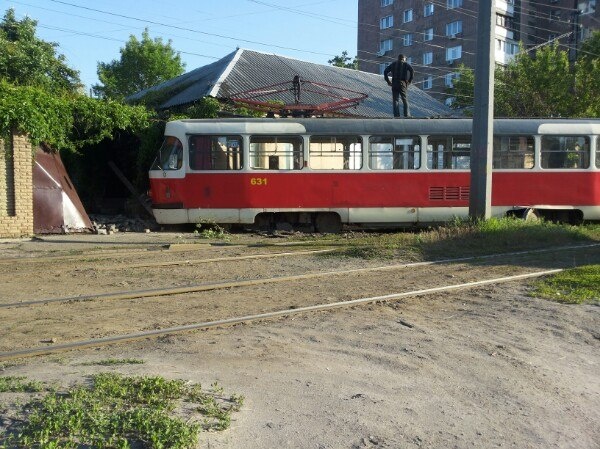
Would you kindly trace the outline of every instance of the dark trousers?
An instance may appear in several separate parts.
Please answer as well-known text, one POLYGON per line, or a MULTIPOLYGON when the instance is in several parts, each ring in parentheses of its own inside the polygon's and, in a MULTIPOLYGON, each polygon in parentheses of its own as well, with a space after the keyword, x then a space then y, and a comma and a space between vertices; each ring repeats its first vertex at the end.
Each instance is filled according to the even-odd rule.
POLYGON ((392 88, 393 100, 393 111, 394 117, 400 117, 399 98, 402 100, 403 106, 404 117, 410 117, 409 106, 407 96, 408 83, 404 82, 401 82, 400 86, 392 88))

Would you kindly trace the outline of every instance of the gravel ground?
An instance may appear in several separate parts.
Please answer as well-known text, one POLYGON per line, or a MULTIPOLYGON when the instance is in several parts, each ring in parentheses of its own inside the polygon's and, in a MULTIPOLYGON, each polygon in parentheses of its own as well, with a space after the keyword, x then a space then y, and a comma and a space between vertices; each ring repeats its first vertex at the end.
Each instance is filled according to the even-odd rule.
MULTIPOLYGON (((132 374, 155 374, 209 384, 217 380, 228 392, 245 395, 243 410, 233 415, 231 428, 221 433, 202 433, 200 448, 492 448, 600 448, 600 308, 592 305, 564 305, 528 297, 528 282, 511 282, 322 312, 314 312, 232 326, 162 336, 143 340, 0 363, 0 375, 19 375, 63 385, 83 382, 87 375, 106 370, 132 374), (103 367, 88 363, 113 358, 143 359, 144 364, 103 367)), ((51 236, 37 240, 0 240, 0 304, 97 292, 164 287, 374 267, 403 261, 370 261, 313 255, 205 263, 198 260, 251 255, 292 250, 293 246, 267 249, 256 245, 266 240, 255 236, 235 237, 230 246, 211 246, 191 234, 139 233, 108 235, 51 236), (161 262, 180 262, 188 260, 191 264, 155 266, 161 262)), ((573 262, 573 255, 543 256, 368 272, 156 298, 78 302, 0 309, 0 351, 92 338, 212 319, 352 299, 551 268, 573 262)), ((5 426, 10 424, 11 408, 0 394, 5 426)), ((592 251, 584 257, 596 263, 600 255, 592 251)))

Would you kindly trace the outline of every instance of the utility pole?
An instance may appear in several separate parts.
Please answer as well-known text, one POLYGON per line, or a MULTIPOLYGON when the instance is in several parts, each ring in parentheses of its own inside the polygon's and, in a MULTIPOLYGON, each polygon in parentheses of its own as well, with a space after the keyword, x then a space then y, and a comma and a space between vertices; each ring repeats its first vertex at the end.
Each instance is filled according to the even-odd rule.
POLYGON ((574 8, 572 23, 573 21, 572 38, 573 46, 570 52, 571 58, 571 62, 574 64, 577 58, 577 54, 578 50, 580 29, 579 22, 581 12, 579 9, 578 0, 574 0, 573 10, 574 8))
POLYGON ((471 166, 469 216, 473 219, 489 219, 491 215, 492 173, 493 128, 494 84, 495 54, 495 0, 479 0, 476 55, 474 100, 473 135, 470 160, 471 166))

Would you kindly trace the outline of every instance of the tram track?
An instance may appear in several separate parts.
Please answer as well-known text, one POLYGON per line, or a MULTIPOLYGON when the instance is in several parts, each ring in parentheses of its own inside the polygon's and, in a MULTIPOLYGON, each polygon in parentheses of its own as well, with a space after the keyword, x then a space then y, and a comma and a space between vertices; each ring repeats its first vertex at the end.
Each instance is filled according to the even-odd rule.
MULTIPOLYGON (((0 309, 27 307, 54 303, 81 302, 96 300, 117 300, 136 299, 177 295, 225 289, 238 288, 266 284, 282 283, 334 276, 352 275, 363 273, 388 271, 424 267, 435 265, 461 263, 513 257, 520 257, 546 253, 589 249, 598 247, 600 244, 591 244, 587 245, 578 245, 485 255, 418 262, 406 263, 342 270, 328 271, 276 277, 229 281, 221 281, 167 288, 157 288, 114 292, 51 298, 46 298, 6 303, 0 303, 0 309)), ((311 255, 334 251, 332 250, 313 250, 234 257, 212 258, 192 261, 188 264, 199 263, 226 262, 242 260, 250 260, 297 255, 311 255)), ((144 268, 158 266, 185 265, 187 261, 170 261, 172 262, 145 263, 127 267, 129 268, 144 268)))
POLYGON ((142 298, 137 291, 118 301, 103 301, 97 296, 86 302, 75 299, 42 303, 0 308, 0 320, 5 324, 0 341, 0 360, 113 343, 242 322, 273 318, 292 313, 303 313, 413 296, 433 297, 442 292, 529 278, 553 273, 573 265, 574 253, 582 263, 598 263, 600 258, 596 250, 597 244, 591 244, 489 255, 346 270, 333 273, 321 272, 275 279, 255 279, 252 283, 224 286, 216 291, 184 291, 172 292, 167 296, 153 294, 154 298, 142 298), (42 341, 53 341, 50 345, 38 346, 42 341))
MULTIPOLYGON (((104 249, 82 250, 76 254, 59 254, 48 256, 32 256, 28 255, 20 257, 8 257, 0 258, 0 265, 25 264, 67 262, 74 262, 82 260, 92 259, 95 261, 109 259, 115 259, 132 256, 142 256, 150 254, 157 255, 155 254, 171 255, 192 252, 212 250, 233 250, 243 248, 273 248, 279 251, 283 247, 296 247, 301 243, 291 242, 266 245, 258 245, 254 244, 248 245, 241 244, 237 245, 215 245, 207 243, 175 244, 160 244, 141 247, 133 249, 129 248, 123 250, 119 249, 114 249, 106 250, 104 249)), ((288 254, 292 255, 295 251, 289 251, 280 254, 288 254)))
POLYGON ((273 319, 281 317, 354 306, 377 302, 396 300, 412 296, 420 296, 446 292, 454 290, 528 279, 553 274, 563 271, 563 269, 552 269, 473 282, 443 286, 371 297, 366 297, 344 301, 338 301, 333 303, 321 304, 243 316, 232 317, 224 319, 156 329, 152 330, 71 342, 52 346, 42 346, 21 349, 13 351, 0 352, 0 362, 20 358, 51 354, 71 350, 103 346, 112 344, 128 342, 164 335, 179 333, 262 320, 273 319))
MULTIPOLYGON (((303 257, 335 251, 335 248, 315 249, 298 249, 283 251, 280 246, 265 249, 261 246, 254 246, 250 249, 241 245, 235 246, 220 247, 218 254, 212 251, 195 254, 195 258, 172 258, 173 254, 158 255, 154 253, 136 254, 135 260, 107 259, 92 257, 78 258, 72 261, 54 260, 42 265, 16 262, 0 269, 0 308, 7 297, 14 297, 10 304, 28 302, 25 297, 30 286, 28 280, 33 276, 39 279, 46 278, 46 284, 42 290, 50 289, 59 293, 64 286, 63 278, 83 278, 79 288, 72 288, 62 292, 63 300, 74 300, 80 297, 96 296, 90 281, 95 282, 96 278, 105 280, 95 286, 96 291, 100 290, 111 291, 111 286, 145 285, 163 268, 180 267, 169 272, 175 276, 168 283, 175 284, 190 285, 190 280, 195 279, 194 286, 205 279, 209 283, 211 276, 228 277, 220 267, 237 265, 254 261, 303 257), (22 283, 21 288, 15 291, 8 286, 13 282, 22 283), (211 268, 199 270, 192 268, 197 265, 204 265, 211 268)), ((43 300, 36 300, 32 302, 46 302, 43 300)), ((115 294, 121 294, 120 290, 115 294)))

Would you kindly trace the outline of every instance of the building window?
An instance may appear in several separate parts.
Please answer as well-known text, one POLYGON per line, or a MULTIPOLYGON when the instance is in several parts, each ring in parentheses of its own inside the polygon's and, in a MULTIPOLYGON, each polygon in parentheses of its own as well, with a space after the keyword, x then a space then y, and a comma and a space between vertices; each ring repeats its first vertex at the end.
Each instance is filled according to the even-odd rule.
POLYGON ((497 14, 496 17, 496 25, 508 29, 512 29, 514 28, 513 19, 510 17, 499 14, 497 14))
POLYGON ((445 85, 448 87, 453 87, 453 82, 456 78, 457 81, 460 77, 460 73, 458 72, 454 72, 445 75, 445 85))
POLYGON ((411 46, 413 43, 413 34, 406 34, 402 36, 403 40, 403 46, 411 46))
POLYGON ((422 62, 423 60, 423 65, 428 65, 432 64, 433 60, 433 52, 424 52, 423 55, 422 62))
POLYGON ((586 0, 588 1, 579 2, 579 4, 578 8, 581 12, 581 14, 593 14, 596 10, 596 0, 586 0))
POLYGON ((462 7, 463 3, 463 0, 447 0, 447 9, 452 9, 462 7))
POLYGON ((411 55, 409 58, 408 56, 406 61, 407 63, 412 65, 413 63, 413 58, 411 55))
POLYGON ((433 80, 432 76, 425 76, 422 83, 422 88, 423 90, 427 90, 432 88, 432 84, 433 80))
POLYGON ((433 40, 434 35, 434 31, 433 28, 429 28, 425 30, 423 34, 423 40, 425 41, 429 41, 433 40))
POLYGON ((462 54, 462 45, 458 45, 460 46, 451 47, 446 49, 446 60, 449 61, 453 61, 457 59, 460 59, 462 54))
POLYGON ((379 50, 381 55, 382 53, 382 56, 385 52, 390 51, 393 49, 393 40, 391 39, 387 39, 380 41, 380 48, 379 50))
POLYGON ((380 29, 385 29, 393 27, 393 17, 394 16, 390 15, 380 19, 380 29))
POLYGON ((446 27, 446 36, 453 37, 455 37, 457 34, 462 32, 462 20, 458 20, 447 24, 446 27))
POLYGON ((512 43, 506 42, 506 48, 505 50, 507 55, 514 55, 518 54, 519 50, 519 45, 515 43, 512 43))
POLYGON ((413 11, 412 9, 408 9, 403 12, 403 23, 407 23, 412 21, 413 19, 413 11))
POLYGON ((550 20, 560 20, 560 11, 558 10, 551 10, 550 13, 550 20))
POLYGON ((381 0, 381 7, 385 7, 391 5, 392 5, 394 0, 381 0))
POLYGON ((434 11, 434 4, 432 3, 428 3, 424 5, 424 17, 427 17, 433 15, 434 11))

